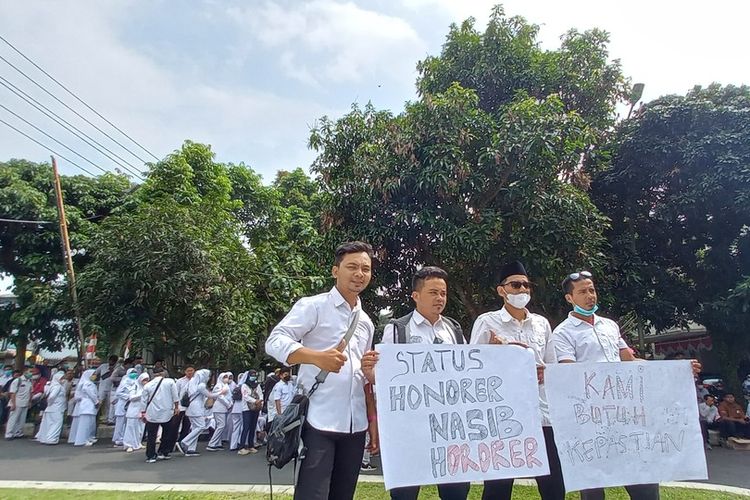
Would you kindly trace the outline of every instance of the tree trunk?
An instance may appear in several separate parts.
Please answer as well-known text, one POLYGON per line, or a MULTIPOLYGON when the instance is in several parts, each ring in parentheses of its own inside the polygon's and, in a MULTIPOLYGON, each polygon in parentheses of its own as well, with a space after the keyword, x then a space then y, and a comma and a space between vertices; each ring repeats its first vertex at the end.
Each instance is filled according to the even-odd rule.
POLYGON ((28 337, 24 335, 21 336, 19 336, 15 342, 16 350, 16 355, 14 361, 15 366, 13 367, 17 370, 24 370, 25 354, 28 344, 28 337))

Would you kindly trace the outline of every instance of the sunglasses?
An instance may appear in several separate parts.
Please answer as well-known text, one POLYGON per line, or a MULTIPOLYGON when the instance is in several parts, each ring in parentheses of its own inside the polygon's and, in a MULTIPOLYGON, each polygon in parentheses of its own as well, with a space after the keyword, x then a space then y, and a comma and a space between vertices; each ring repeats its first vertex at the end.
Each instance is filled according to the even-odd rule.
POLYGON ((500 286, 511 286, 512 289, 517 290, 524 288, 530 291, 533 285, 531 282, 525 281, 511 281, 503 284, 500 286))
POLYGON ((581 271, 577 272, 574 272, 569 275, 569 279, 573 281, 577 281, 581 279, 587 279, 592 278, 592 274, 590 272, 586 271, 581 271))

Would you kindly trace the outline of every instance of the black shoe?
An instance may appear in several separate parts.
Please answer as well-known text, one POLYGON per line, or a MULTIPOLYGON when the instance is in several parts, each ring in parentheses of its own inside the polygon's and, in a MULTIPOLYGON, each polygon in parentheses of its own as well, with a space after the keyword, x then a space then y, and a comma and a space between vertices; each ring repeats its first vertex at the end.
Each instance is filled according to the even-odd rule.
POLYGON ((186 457, 195 457, 200 456, 200 453, 197 452, 187 451, 185 454, 186 457))
POLYGON ((157 460, 154 458, 148 458, 147 460, 146 458, 146 463, 156 463, 157 460))
POLYGON ((170 460, 171 458, 171 456, 162 454, 158 454, 156 458, 158 459, 156 460, 170 460))

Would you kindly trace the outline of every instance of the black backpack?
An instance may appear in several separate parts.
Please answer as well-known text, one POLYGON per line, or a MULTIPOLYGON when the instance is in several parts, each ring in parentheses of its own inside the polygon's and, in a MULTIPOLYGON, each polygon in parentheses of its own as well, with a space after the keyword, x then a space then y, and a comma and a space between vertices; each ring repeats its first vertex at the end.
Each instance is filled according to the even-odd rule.
POLYGON ((232 391, 232 400, 235 401, 241 401, 243 398, 241 389, 241 385, 237 385, 232 391))
MULTIPOLYGON (((409 338, 410 338, 408 326, 413 314, 413 311, 406 315, 396 319, 393 319, 388 323, 394 325, 394 334, 393 343, 402 344, 409 343, 409 338)), ((449 325, 453 335, 455 344, 465 344, 466 340, 464 336, 462 328, 458 322, 452 318, 446 316, 442 316, 442 319, 449 325)), ((436 336, 435 343, 442 343, 436 336)))
POLYGON ((267 456, 268 464, 280 469, 293 460, 300 459, 304 458, 304 449, 301 445, 301 436, 309 405, 309 396, 299 394, 294 396, 292 401, 282 414, 276 416, 272 422, 267 438, 267 456))

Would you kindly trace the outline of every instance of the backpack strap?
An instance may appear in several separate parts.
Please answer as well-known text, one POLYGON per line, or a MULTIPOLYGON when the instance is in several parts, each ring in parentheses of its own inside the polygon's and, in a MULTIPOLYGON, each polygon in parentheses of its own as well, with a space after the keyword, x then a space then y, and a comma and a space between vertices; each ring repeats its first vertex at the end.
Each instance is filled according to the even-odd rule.
POLYGON ((452 331, 455 343, 458 344, 465 344, 466 342, 461 325, 454 319, 443 315, 443 318, 449 326, 452 331))
MULTIPOLYGON (((361 309, 356 309, 354 312, 354 316, 343 338, 343 344, 342 348, 346 348, 358 325, 361 309)), ((329 373, 329 371, 321 369, 315 378, 315 382, 308 394, 308 398, 311 397, 321 383, 324 383, 329 373)))
POLYGON ((393 336, 393 344, 404 344, 409 343, 410 337, 410 330, 409 325, 414 312, 412 311, 406 315, 389 321, 389 324, 394 325, 393 336))

